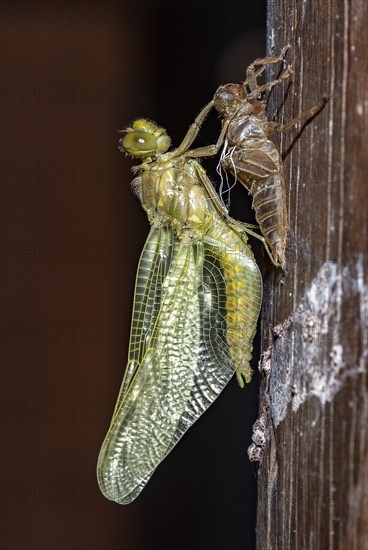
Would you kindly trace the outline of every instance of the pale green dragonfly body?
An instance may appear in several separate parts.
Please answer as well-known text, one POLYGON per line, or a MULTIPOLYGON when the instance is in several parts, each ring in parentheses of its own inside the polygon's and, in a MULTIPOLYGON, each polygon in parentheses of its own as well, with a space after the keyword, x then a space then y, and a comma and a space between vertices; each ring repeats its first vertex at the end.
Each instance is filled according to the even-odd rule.
POLYGON ((250 380, 252 345, 261 303, 262 287, 261 276, 245 234, 246 225, 231 219, 197 158, 215 154, 224 139, 225 127, 215 146, 189 150, 207 113, 212 106, 212 101, 198 116, 179 148, 167 153, 171 141, 164 130, 144 119, 135 122, 121 141, 126 152, 144 161, 137 169, 138 176, 133 183, 133 188, 140 199, 152 226, 139 262, 135 291, 127 368, 107 435, 100 451, 97 474, 100 487, 106 498, 126 505, 137 497, 159 464, 188 429, 211 404, 236 372, 241 385, 250 380))

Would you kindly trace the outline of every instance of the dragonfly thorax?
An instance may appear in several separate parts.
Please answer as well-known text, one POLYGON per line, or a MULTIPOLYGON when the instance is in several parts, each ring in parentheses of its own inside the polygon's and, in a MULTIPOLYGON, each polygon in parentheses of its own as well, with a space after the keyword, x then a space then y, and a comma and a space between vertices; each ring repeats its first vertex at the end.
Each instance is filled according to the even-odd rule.
POLYGON ((214 207, 203 189, 198 173, 201 167, 198 162, 192 159, 183 163, 183 159, 174 158, 166 160, 159 157, 158 161, 141 166, 142 172, 140 177, 142 193, 142 205, 147 212, 151 222, 156 224, 160 222, 169 223, 180 238, 186 235, 196 237, 204 235, 217 217, 214 207))

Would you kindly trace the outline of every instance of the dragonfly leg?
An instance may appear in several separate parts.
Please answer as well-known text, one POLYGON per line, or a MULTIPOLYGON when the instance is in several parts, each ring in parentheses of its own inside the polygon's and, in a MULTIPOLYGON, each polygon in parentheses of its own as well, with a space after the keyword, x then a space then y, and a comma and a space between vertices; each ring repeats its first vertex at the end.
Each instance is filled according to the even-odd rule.
MULTIPOLYGON (((243 228, 246 233, 251 235, 261 241, 272 263, 277 267, 283 267, 280 263, 275 260, 269 247, 267 242, 264 237, 253 231, 247 227, 243 228)), ((245 224, 243 225, 247 225, 249 224, 245 224)))
MULTIPOLYGON (((225 119, 218 139, 216 143, 214 144, 187 151, 186 153, 188 157, 194 158, 198 158, 208 156, 213 156, 217 154, 223 143, 225 139, 228 127, 231 121, 230 119, 225 119)), ((175 153, 177 155, 178 148, 175 153)))
POLYGON ((203 186, 207 192, 213 204, 219 213, 226 218, 228 217, 228 213, 227 209, 214 188, 212 183, 206 173, 203 167, 199 163, 197 166, 197 173, 200 180, 203 186))
POLYGON ((280 83, 285 79, 289 77, 292 73, 292 68, 290 65, 278 78, 262 85, 261 86, 257 85, 257 86, 252 92, 247 95, 247 99, 255 99, 263 92, 272 88, 276 85, 280 83))
POLYGON ((176 150, 175 152, 178 156, 182 154, 187 151, 197 136, 202 125, 206 117, 212 108, 214 103, 213 99, 203 108, 197 116, 195 120, 191 125, 188 130, 182 142, 176 150))
POLYGON ((284 60, 285 54, 288 49, 289 49, 290 45, 286 45, 282 50, 279 56, 275 57, 260 58, 256 60, 248 66, 246 73, 246 79, 243 84, 244 88, 248 87, 251 92, 255 92, 260 88, 257 82, 257 78, 263 73, 265 69, 268 65, 275 64, 279 62, 284 60), (256 69, 257 65, 261 67, 257 71, 256 69))
POLYGON ((313 118, 316 114, 320 112, 325 105, 329 98, 330 97, 324 97, 322 101, 318 104, 302 112, 287 123, 283 124, 280 124, 276 122, 270 122, 269 124, 276 130, 280 132, 285 132, 289 130, 296 124, 305 118, 313 118))
POLYGON ((257 224, 253 224, 245 222, 242 222, 243 225, 249 228, 255 229, 259 229, 259 225, 257 224))

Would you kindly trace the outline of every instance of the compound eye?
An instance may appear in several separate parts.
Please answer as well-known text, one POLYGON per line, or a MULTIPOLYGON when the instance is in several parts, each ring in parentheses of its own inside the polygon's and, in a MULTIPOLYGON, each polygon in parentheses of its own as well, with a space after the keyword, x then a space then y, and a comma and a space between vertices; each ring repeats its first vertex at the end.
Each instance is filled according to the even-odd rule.
POLYGON ((232 114, 237 107, 239 102, 239 85, 235 84, 227 84, 227 85, 219 87, 215 94, 214 99, 214 105, 217 111, 223 116, 227 116, 230 114, 232 114))
POLYGON ((219 98, 220 102, 224 105, 230 105, 234 102, 235 98, 235 94, 232 92, 228 91, 224 90, 226 91, 222 91, 219 95, 219 98))
POLYGON ((127 133, 124 137, 121 142, 123 148, 129 153, 139 155, 143 155, 151 153, 156 151, 157 146, 157 142, 155 136, 143 130, 135 130, 127 133))

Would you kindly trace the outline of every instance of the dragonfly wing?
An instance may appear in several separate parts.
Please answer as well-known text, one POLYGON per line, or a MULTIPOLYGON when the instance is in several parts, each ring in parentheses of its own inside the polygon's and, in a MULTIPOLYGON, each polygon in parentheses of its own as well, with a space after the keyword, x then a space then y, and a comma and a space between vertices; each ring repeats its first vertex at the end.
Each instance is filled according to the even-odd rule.
MULTIPOLYGON (((98 466, 98 478, 101 489, 107 498, 126 504, 135 499, 143 488, 158 465, 186 431, 211 404, 227 383, 235 371, 226 340, 226 286, 220 262, 213 253, 211 247, 203 243, 180 243, 176 241, 166 248, 170 253, 170 267, 165 263, 163 269, 164 276, 159 279, 151 274, 158 264, 157 255, 161 253, 159 246, 154 253, 149 246, 142 254, 140 269, 145 266, 147 278, 145 296, 150 297, 153 306, 141 308, 142 296, 136 290, 134 312, 143 311, 147 329, 144 338, 132 331, 137 345, 131 346, 130 351, 135 353, 136 367, 131 369, 128 381, 123 382, 124 393, 120 395, 108 434, 101 449, 98 466), (160 279, 160 291, 153 288, 160 279)), ((171 229, 160 228, 157 235, 161 240, 159 233, 171 229)))
POLYGON ((231 358, 226 336, 227 332, 226 313, 227 300, 226 283, 223 263, 217 249, 207 243, 203 243, 203 261, 199 291, 199 299, 201 320, 200 327, 200 352, 190 397, 187 404, 176 433, 176 439, 180 438, 186 429, 190 427, 213 402, 223 389, 235 372, 235 366, 231 358))
POLYGON ((174 239, 173 231, 167 226, 152 227, 145 243, 139 262, 136 279, 128 357, 128 362, 114 413, 117 411, 135 373, 148 349, 158 314, 160 310, 162 294, 162 286, 170 266, 174 249, 179 244, 174 239))

